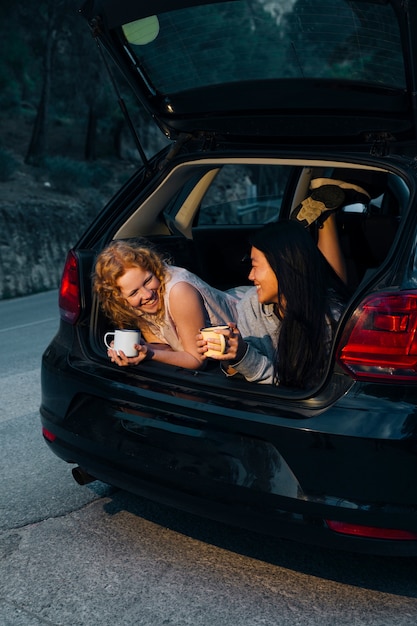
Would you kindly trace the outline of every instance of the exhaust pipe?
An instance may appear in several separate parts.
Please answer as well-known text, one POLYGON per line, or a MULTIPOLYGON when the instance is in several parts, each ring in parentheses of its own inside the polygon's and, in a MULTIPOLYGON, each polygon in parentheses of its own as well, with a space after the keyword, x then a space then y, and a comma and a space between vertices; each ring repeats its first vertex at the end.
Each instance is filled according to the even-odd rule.
POLYGON ((96 480, 96 478, 92 476, 80 467, 76 467, 72 469, 72 473, 73 477, 78 484, 83 486, 84 485, 88 484, 96 480))

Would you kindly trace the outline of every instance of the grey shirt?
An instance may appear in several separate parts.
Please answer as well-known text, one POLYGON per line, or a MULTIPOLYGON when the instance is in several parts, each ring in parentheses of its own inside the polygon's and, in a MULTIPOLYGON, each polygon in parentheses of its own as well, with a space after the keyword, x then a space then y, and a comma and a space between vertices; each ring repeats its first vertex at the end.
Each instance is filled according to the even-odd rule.
MULTIPOLYGON (((266 384, 274 384, 274 369, 275 353, 278 343, 281 322, 275 314, 273 304, 261 304, 258 299, 256 288, 250 288, 237 304, 238 320, 238 328, 247 345, 246 353, 239 362, 233 363, 232 367, 248 381, 266 384)), ((331 289, 329 293, 330 299, 330 318, 335 321, 339 319, 344 307, 343 303, 338 299, 331 289)), ((328 333, 327 340, 329 353, 333 334, 331 320, 327 317, 328 333)))
POLYGON ((244 356, 238 363, 234 363, 232 367, 250 382, 269 384, 274 383, 274 356, 277 345, 281 323, 275 314, 273 304, 264 305, 259 303, 256 288, 254 287, 249 289, 238 303, 237 307, 238 319, 238 328, 247 345, 247 350, 244 356))

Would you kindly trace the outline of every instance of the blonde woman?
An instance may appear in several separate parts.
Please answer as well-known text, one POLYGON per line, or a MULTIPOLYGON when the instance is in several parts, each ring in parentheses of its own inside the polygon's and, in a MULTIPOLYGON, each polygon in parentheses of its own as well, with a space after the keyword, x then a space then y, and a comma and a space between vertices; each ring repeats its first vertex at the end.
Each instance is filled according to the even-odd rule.
POLYGON ((197 276, 185 269, 170 264, 146 243, 119 241, 113 242, 100 253, 97 259, 93 281, 93 287, 105 314, 117 328, 138 328, 142 335, 141 344, 136 346, 139 353, 137 357, 126 357, 123 352, 118 353, 113 349, 107 350, 111 361, 120 366, 136 365, 145 360, 150 360, 191 369, 199 369, 206 359, 198 352, 195 336, 203 326, 225 324, 230 319, 235 319, 237 300, 234 296, 211 287, 197 276))

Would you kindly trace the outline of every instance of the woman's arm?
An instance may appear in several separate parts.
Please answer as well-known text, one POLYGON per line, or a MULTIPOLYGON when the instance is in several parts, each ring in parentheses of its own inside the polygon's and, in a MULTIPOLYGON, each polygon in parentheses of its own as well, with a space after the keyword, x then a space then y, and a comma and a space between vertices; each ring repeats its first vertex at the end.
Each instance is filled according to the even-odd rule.
MULTIPOLYGON (((265 347, 264 343, 261 339, 254 337, 243 339, 241 332, 233 322, 229 322, 229 329, 218 332, 226 337, 226 348, 224 353, 212 353, 212 358, 221 362, 222 369, 226 375, 231 376, 237 373, 241 374, 244 378, 250 382, 269 384, 274 383, 274 372, 273 363, 270 356, 264 354, 265 347)), ((204 340, 200 333, 197 337, 197 344, 202 354, 208 349, 215 350, 219 350, 219 344, 204 340)))
POLYGON ((147 342, 142 343, 136 347, 139 352, 138 357, 126 357, 123 353, 118 354, 112 349, 108 350, 108 354, 112 361, 121 366, 136 365, 146 360, 150 360, 175 366, 191 369, 199 369, 203 364, 205 359, 198 351, 195 339, 197 333, 206 323, 206 315, 203 301, 199 292, 191 284, 184 282, 179 282, 171 289, 169 305, 171 316, 175 325, 175 329, 183 347, 182 351, 174 350, 166 344, 147 342))
MULTIPOLYGON (((250 382, 269 384, 274 383, 274 360, 275 352, 274 339, 277 343, 280 324, 271 307, 264 308, 259 304, 256 291, 252 289, 241 301, 238 305, 238 329, 235 322, 229 322, 229 330, 218 331, 226 337, 226 349, 223 354, 219 353, 211 358, 222 362, 222 368, 225 373, 230 375, 229 366, 239 373, 250 382)), ((196 343, 202 355, 209 348, 216 350, 216 344, 204 340, 201 334, 198 334, 196 343)))
POLYGON ((159 362, 178 366, 191 369, 197 369, 203 364, 204 358, 199 353, 196 345, 195 336, 206 323, 206 314, 202 297, 196 288, 187 282, 180 282, 172 287, 169 296, 169 305, 171 316, 174 322, 177 333, 183 347, 183 351, 172 351, 160 350, 156 347, 152 346, 153 353, 152 360, 159 362))

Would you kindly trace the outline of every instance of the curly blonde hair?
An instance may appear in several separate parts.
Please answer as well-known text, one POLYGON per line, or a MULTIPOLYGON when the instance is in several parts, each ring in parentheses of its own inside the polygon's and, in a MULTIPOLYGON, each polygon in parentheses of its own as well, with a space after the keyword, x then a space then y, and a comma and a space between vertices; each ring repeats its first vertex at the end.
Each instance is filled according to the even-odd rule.
MULTIPOLYGON (((138 267, 154 274, 160 282, 158 292, 162 303, 167 275, 167 266, 168 260, 164 258, 152 248, 147 241, 133 241, 116 240, 103 249, 97 257, 93 279, 93 291, 97 296, 101 307, 106 316, 119 328, 136 328, 144 325, 137 309, 133 308, 122 295, 117 283, 119 279, 129 269, 138 267)), ((156 322, 163 319, 164 315, 163 305, 154 318, 156 322)))

